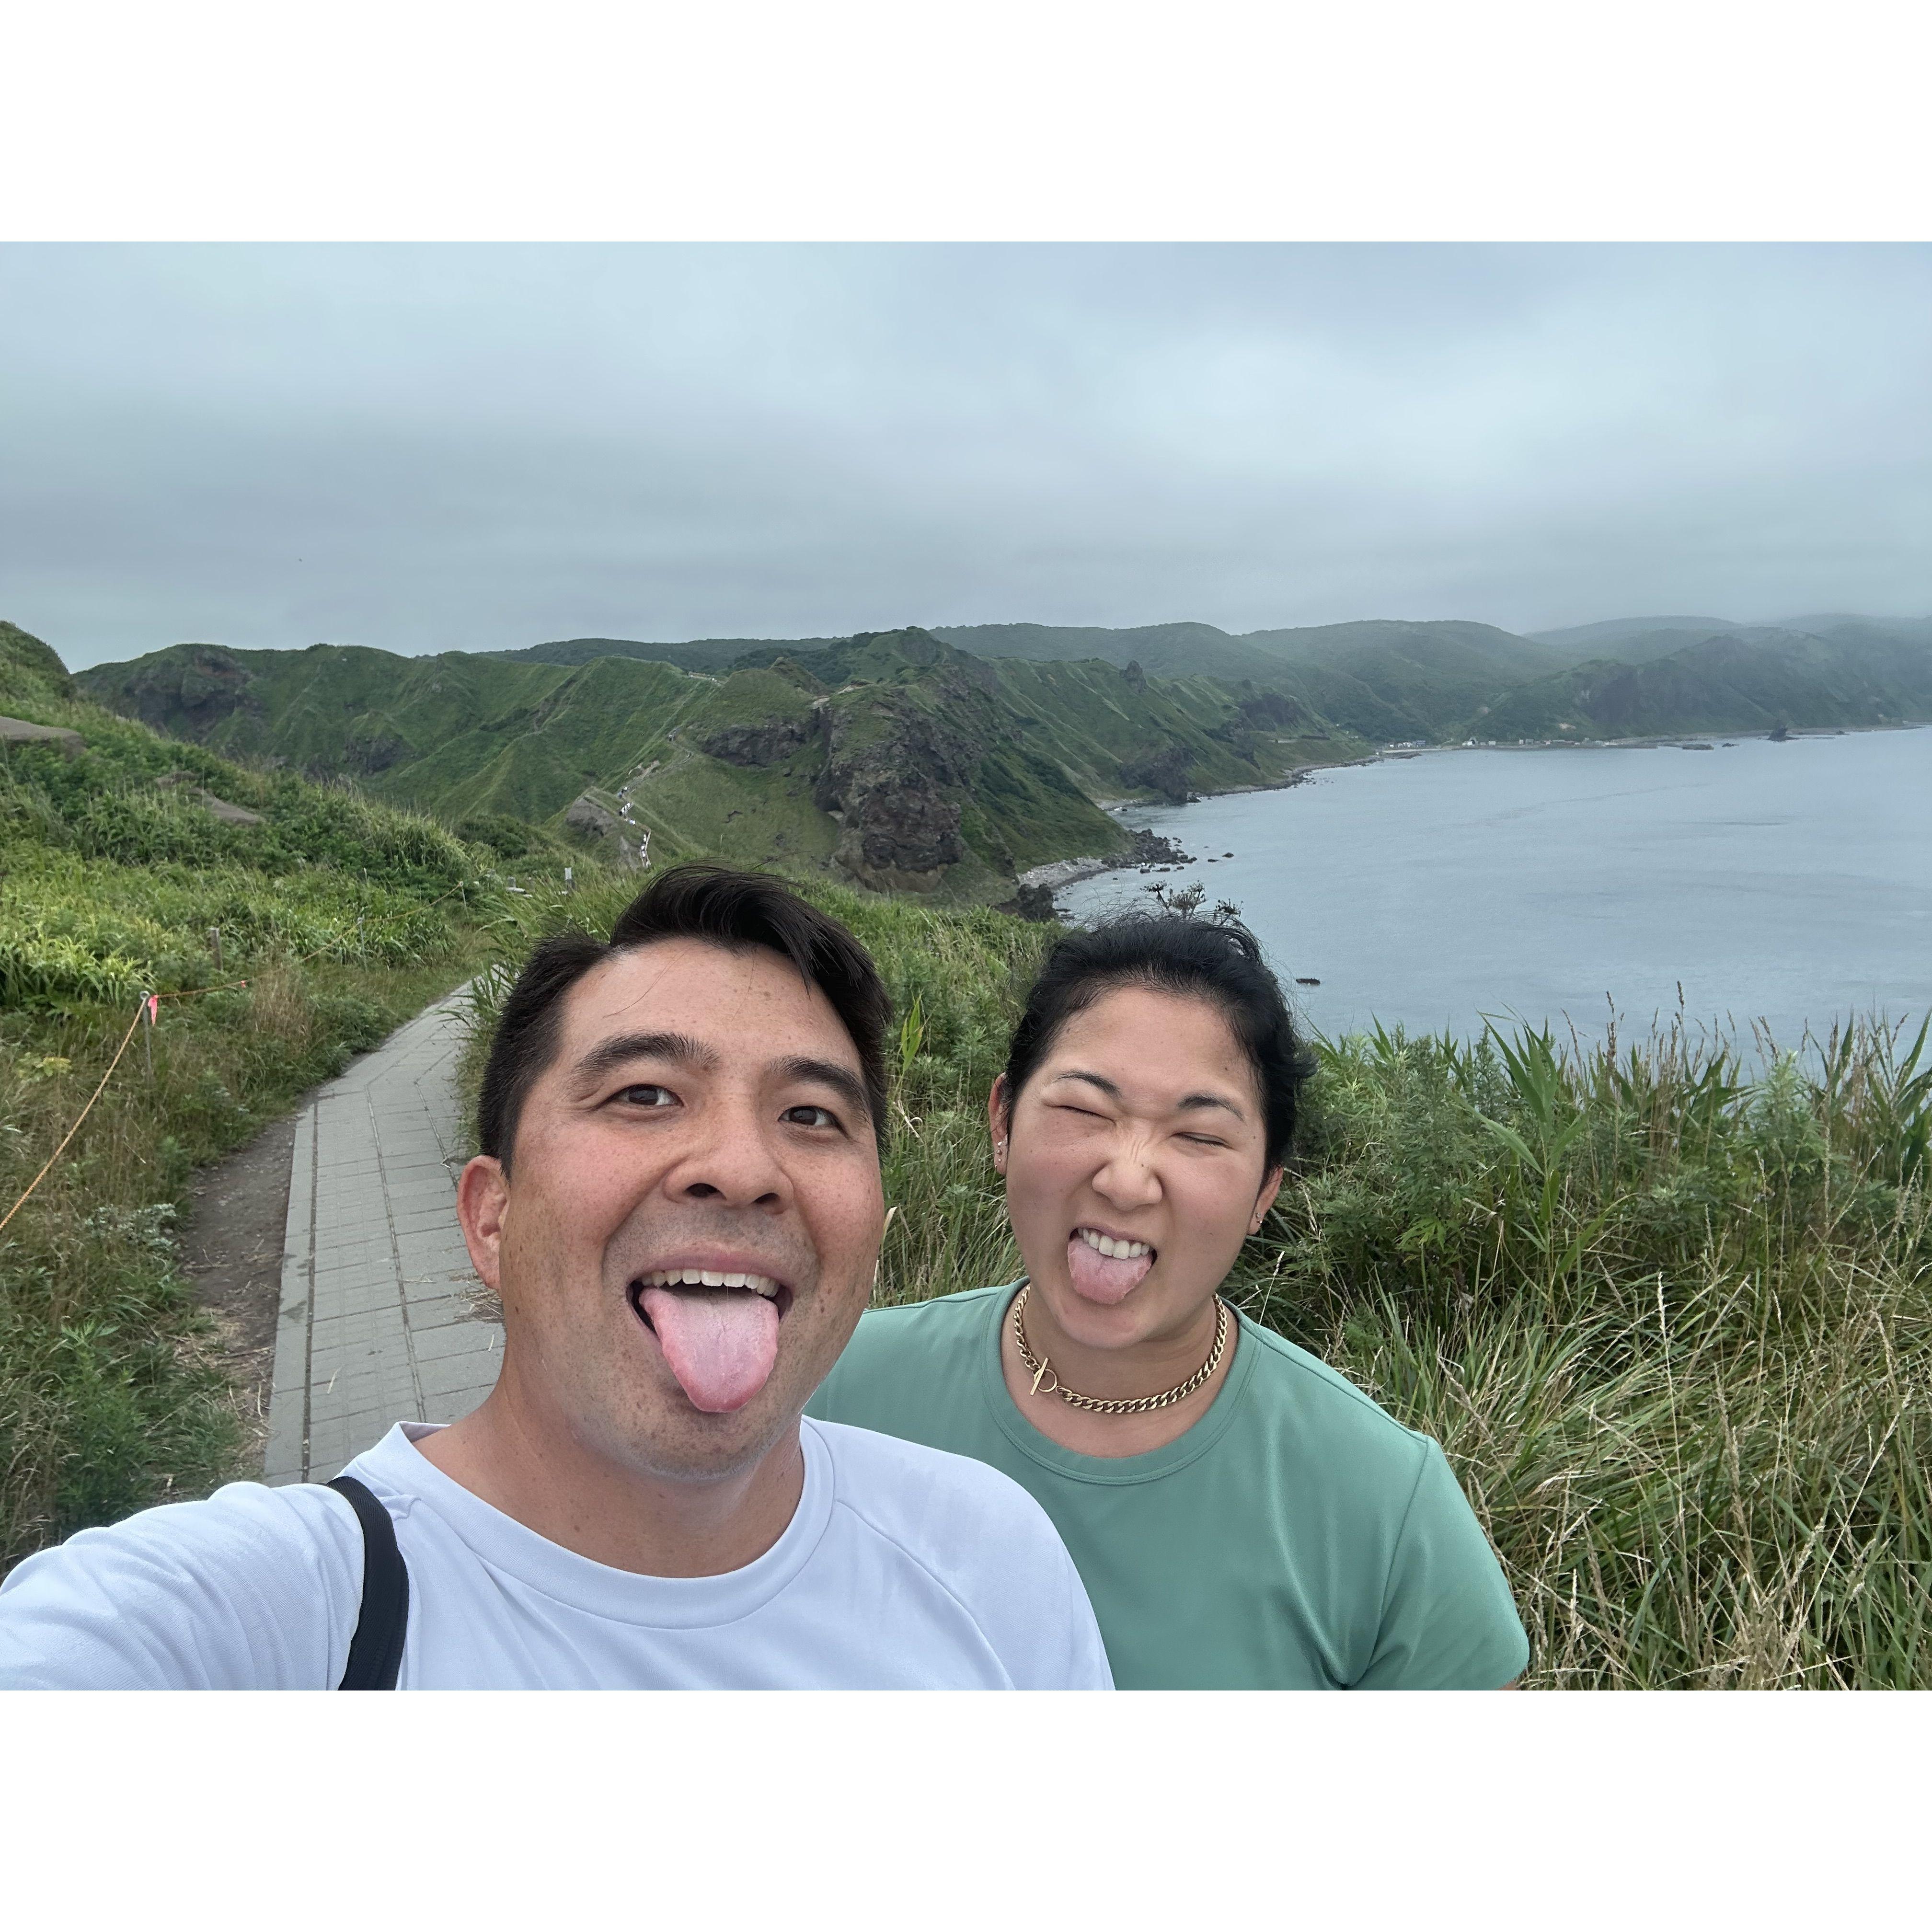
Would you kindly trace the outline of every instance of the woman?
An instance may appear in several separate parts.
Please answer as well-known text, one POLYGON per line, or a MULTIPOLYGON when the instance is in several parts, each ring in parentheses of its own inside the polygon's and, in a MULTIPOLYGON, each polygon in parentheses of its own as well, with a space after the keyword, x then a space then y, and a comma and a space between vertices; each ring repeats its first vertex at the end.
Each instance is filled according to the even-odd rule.
POLYGON ((1437 1444, 1405 1429, 1319 1360, 1231 1310, 1217 1292, 1279 1190, 1306 1064, 1281 994, 1251 934, 1234 923, 1138 915, 1062 938, 1033 988, 988 1106, 995 1156, 1026 1273, 1020 1282, 868 1313, 809 1411, 986 1460, 1026 1486, 1054 1520, 1083 1576, 1120 1688, 1484 1688, 1505 1686, 1526 1664, 1528 1645, 1498 1564, 1437 1444))

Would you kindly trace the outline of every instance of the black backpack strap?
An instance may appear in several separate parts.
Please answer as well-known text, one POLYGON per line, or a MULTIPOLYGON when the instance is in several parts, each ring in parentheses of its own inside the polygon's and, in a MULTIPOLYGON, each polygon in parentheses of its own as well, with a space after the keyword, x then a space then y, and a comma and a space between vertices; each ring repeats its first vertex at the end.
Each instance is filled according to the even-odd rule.
POLYGON ((343 1690, 394 1690, 397 1685, 407 1624, 409 1594, 407 1570, 397 1544, 393 1522, 387 1510, 365 1485, 354 1478, 340 1474, 327 1485, 344 1496, 356 1511, 363 1531, 364 1557, 361 1606, 344 1675, 338 1688, 343 1690))

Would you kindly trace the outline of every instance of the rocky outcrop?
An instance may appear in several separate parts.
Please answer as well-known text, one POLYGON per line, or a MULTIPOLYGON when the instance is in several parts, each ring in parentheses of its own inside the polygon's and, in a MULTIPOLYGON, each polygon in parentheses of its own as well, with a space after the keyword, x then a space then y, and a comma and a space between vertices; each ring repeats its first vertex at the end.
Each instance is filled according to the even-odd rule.
POLYGON ((0 742, 46 742, 58 745, 69 760, 76 757, 82 748, 83 741, 79 733, 64 728, 48 727, 10 718, 0 717, 0 742))
POLYGON ((190 773, 172 772, 156 782, 159 789, 178 790, 182 796, 203 808, 220 822, 240 826, 257 826, 266 822, 262 814, 220 798, 200 787, 190 773))
POLYGON ((946 868, 966 859, 961 801, 948 793, 963 793, 970 783, 978 763, 979 749, 969 735, 910 702, 882 694, 874 688, 866 706, 828 711, 828 756, 814 792, 814 803, 839 818, 842 826, 834 862, 858 882, 878 890, 932 891, 941 884, 946 868))
POLYGON ((1282 692, 1263 690, 1242 697, 1237 704, 1237 712, 1246 724, 1262 729, 1282 730, 1308 722, 1302 706, 1295 700, 1282 692))
POLYGON ((698 748, 706 755, 741 767, 764 767, 777 764, 793 756, 806 746, 809 736, 806 723, 796 718, 772 718, 759 723, 739 723, 723 726, 701 742, 698 748))
POLYGON ((1184 865, 1192 862, 1191 857, 1174 838, 1144 828, 1134 832, 1132 844, 1124 863, 1129 866, 1184 865))
POLYGON ((1120 769, 1120 783, 1129 788, 1152 790, 1166 803, 1180 804, 1189 802, 1192 796, 1188 783, 1193 760, 1188 747, 1177 740, 1170 740, 1136 758, 1122 762, 1120 769))
POLYGON ((1038 922, 1054 922, 1058 917, 1053 889, 1045 884, 1031 883, 1021 884, 1012 898, 994 908, 1009 915, 1038 922))
POLYGON ((227 651, 213 645, 186 646, 137 666, 128 680, 124 696, 115 706, 152 727, 178 736, 200 740, 234 714, 261 716, 261 706, 250 694, 248 670, 227 651))

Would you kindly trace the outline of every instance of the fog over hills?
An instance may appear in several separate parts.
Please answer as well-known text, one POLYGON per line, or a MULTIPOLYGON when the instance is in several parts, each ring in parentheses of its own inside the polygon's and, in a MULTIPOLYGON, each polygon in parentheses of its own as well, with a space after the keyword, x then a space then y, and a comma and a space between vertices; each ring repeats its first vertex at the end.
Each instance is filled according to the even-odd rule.
MULTIPOLYGON (((1179 622, 1131 628, 1013 624, 934 627, 932 634, 980 658, 1054 663, 1095 658, 1160 677, 1207 676, 1232 686, 1279 692, 1333 728, 1376 742, 1461 741, 1471 736, 1587 739, 1701 730, 1841 727, 1931 718, 1932 620, 1835 614, 1764 626, 1695 615, 1626 617, 1528 637, 1474 622, 1380 620, 1230 634, 1202 622, 1179 622), (1672 668, 1634 681, 1603 672, 1574 676, 1585 666, 1668 664, 1672 668), (1728 652, 1701 648, 1718 638, 1734 641, 1728 652)), ((703 640, 679 644, 578 638, 506 654, 526 661, 582 664, 604 654, 654 658, 694 670, 826 648, 824 639, 703 640)))

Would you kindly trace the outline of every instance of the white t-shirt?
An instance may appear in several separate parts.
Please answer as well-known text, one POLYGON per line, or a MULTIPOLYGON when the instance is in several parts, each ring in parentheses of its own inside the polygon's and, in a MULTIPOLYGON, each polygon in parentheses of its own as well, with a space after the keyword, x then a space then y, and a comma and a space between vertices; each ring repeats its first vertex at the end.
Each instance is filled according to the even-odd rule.
MULTIPOLYGON (((858 1428, 806 1420, 800 1424, 806 1474, 794 1518, 772 1548, 746 1568, 712 1577, 661 1579, 607 1567, 548 1541, 455 1483, 413 1447, 430 1426, 402 1423, 348 1467, 389 1510, 409 1574, 409 1616, 398 1688, 1112 1688, 1094 1612, 1071 1560, 1040 1506, 1005 1475, 976 1462, 858 1428)), ((358 1612, 364 1556, 361 1527, 347 1500, 325 1486, 234 1484, 206 1501, 156 1508, 27 1558, 0 1586, 0 1688, 333 1688, 342 1678, 358 1612)))

